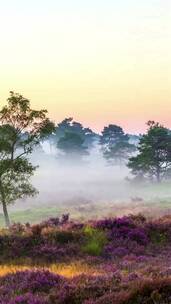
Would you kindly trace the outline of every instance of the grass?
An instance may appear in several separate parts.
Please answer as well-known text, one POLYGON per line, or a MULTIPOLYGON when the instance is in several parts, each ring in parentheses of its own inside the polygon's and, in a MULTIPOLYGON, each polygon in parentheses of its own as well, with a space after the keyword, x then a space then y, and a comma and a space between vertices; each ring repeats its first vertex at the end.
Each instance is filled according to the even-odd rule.
MULTIPOLYGON (((12 222, 19 222, 24 223, 29 222, 33 224, 37 223, 41 221, 50 217, 56 217, 66 213, 66 209, 70 214, 73 219, 84 220, 95 218, 100 218, 106 216, 120 216, 126 214, 133 213, 137 213, 141 212, 146 215, 153 216, 156 211, 157 216, 165 214, 171 212, 171 183, 169 182, 159 184, 148 184, 139 186, 130 185, 129 190, 128 201, 123 202, 119 201, 105 201, 89 202, 85 204, 81 201, 72 203, 63 203, 55 205, 38 205, 41 207, 30 207, 29 209, 19 210, 9 209, 9 214, 12 222), (130 198, 135 197, 145 198, 142 202, 130 202, 130 198)), ((0 227, 4 227, 4 220, 1 208, 0 219, 0 227)))
POLYGON ((69 264, 56 264, 32 265, 29 261, 21 264, 21 260, 17 265, 17 261, 16 260, 16 264, 12 263, 10 265, 10 262, 7 264, 0 265, 0 276, 3 276, 7 274, 16 273, 17 271, 34 270, 48 270, 53 273, 58 274, 67 278, 72 278, 79 275, 84 274, 94 276, 99 275, 100 273, 95 267, 91 266, 88 265, 80 261, 81 262, 73 262, 69 264))
MULTIPOLYGON (((51 217, 58 217, 67 212, 66 211, 70 213, 73 219, 81 220, 85 220, 93 218, 99 218, 103 215, 105 210, 107 210, 107 204, 109 208, 110 211, 110 206, 106 203, 102 204, 98 204, 90 203, 90 206, 89 204, 86 210, 86 208, 83 210, 79 210, 79 208, 77 205, 73 206, 70 207, 65 205, 56 207, 57 206, 43 206, 39 208, 37 207, 33 207, 28 209, 17 211, 10 210, 9 213, 11 221, 11 222, 15 222, 26 223, 28 222, 32 224, 38 223, 43 220, 47 219, 51 217)), ((4 218, 2 212, 0 214, 0 227, 4 227, 4 218)))
MULTIPOLYGON (((50 217, 54 217, 62 215, 63 212, 58 208, 56 207, 44 207, 40 208, 36 208, 28 209, 20 211, 13 211, 9 212, 11 221, 14 222, 26 223, 28 222, 33 223, 37 223, 41 221, 39 220, 43 220, 46 219, 50 217)), ((4 226, 4 221, 3 214, 0 214, 0 225, 1 227, 4 226)))

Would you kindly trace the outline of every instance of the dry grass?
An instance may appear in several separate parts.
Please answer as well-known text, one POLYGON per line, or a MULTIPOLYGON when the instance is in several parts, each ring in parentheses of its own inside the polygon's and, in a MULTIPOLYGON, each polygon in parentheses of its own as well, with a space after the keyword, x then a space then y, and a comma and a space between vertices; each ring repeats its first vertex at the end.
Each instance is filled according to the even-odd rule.
POLYGON ((86 264, 84 264, 80 262, 74 262, 76 263, 66 264, 61 264, 39 265, 19 264, 6 264, 0 265, 0 276, 4 276, 4 275, 12 273, 16 273, 17 271, 34 270, 49 270, 49 271, 66 277, 69 278, 83 274, 90 275, 92 276, 100 274, 96 269, 86 264))

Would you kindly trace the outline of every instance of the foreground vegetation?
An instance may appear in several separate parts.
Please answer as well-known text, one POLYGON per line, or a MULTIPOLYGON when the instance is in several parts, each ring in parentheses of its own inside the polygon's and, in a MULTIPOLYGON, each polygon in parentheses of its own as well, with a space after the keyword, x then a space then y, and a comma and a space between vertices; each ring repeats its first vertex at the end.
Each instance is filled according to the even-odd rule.
POLYGON ((67 214, 57 218, 51 218, 36 225, 24 224, 14 224, 8 229, 0 229, 0 260, 1 264, 0 273, 0 304, 50 304, 55 303, 72 304, 97 304, 104 303, 141 304, 145 303, 156 304, 170 303, 171 287, 171 216, 166 216, 156 220, 147 220, 143 215, 132 215, 119 218, 109 218, 84 222, 71 221, 67 214))

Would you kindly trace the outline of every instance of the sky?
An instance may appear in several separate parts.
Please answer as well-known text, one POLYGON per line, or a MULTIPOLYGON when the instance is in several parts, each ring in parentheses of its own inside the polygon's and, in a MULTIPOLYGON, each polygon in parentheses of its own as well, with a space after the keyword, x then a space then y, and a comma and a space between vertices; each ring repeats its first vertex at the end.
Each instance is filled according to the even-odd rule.
POLYGON ((30 99, 32 107, 37 109, 46 108, 54 121, 58 122, 67 117, 71 117, 96 131, 100 132, 105 124, 113 123, 121 125, 126 132, 141 133, 146 129, 146 123, 149 119, 159 121, 166 126, 171 128, 171 0, 145 0, 141 1, 133 0, 52 0, 0 0, 0 106, 4 105, 11 89, 30 99))

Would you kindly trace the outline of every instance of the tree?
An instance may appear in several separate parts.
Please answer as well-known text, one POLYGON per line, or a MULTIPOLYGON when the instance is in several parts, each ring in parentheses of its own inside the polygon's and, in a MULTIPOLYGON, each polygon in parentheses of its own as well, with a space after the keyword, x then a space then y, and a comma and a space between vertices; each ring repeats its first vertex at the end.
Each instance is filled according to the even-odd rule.
POLYGON ((160 124, 150 120, 147 124, 148 126, 147 134, 144 134, 140 139, 138 150, 138 155, 129 159, 128 167, 132 170, 133 175, 137 176, 141 176, 152 180, 155 179, 158 183, 167 176, 167 172, 171 169, 171 134, 169 130, 160 124))
POLYGON ((7 208, 8 204, 14 203, 18 199, 28 196, 32 196, 36 194, 36 189, 30 184, 29 179, 34 173, 36 167, 32 165, 28 159, 28 155, 31 154, 35 146, 39 145, 42 140, 51 133, 54 127, 53 123, 46 117, 48 111, 44 110, 39 111, 30 109, 30 101, 19 94, 10 91, 10 96, 7 100, 8 104, 1 109, 0 114, 0 202, 2 205, 6 225, 10 226, 10 221, 7 208))
POLYGON ((65 155, 66 156, 70 158, 77 157, 81 157, 88 154, 86 145, 85 147, 84 144, 84 140, 79 134, 72 132, 66 132, 64 136, 60 138, 57 144, 57 148, 62 151, 65 155))
POLYGON ((68 133, 72 133, 76 134, 80 136, 84 142, 84 145, 90 147, 91 147, 93 143, 97 136, 90 128, 84 128, 81 123, 74 121, 73 118, 69 117, 71 118, 66 118, 56 126, 55 131, 51 138, 51 142, 53 142, 55 146, 61 138, 65 137, 65 134, 68 133))
POLYGON ((134 151, 135 151, 135 147, 134 145, 129 143, 129 137, 128 135, 124 133, 123 129, 119 126, 110 124, 108 127, 104 127, 104 130, 102 131, 102 135, 100 139, 100 144, 102 148, 103 154, 103 155, 110 163, 121 164, 128 159, 130 154, 134 151))

